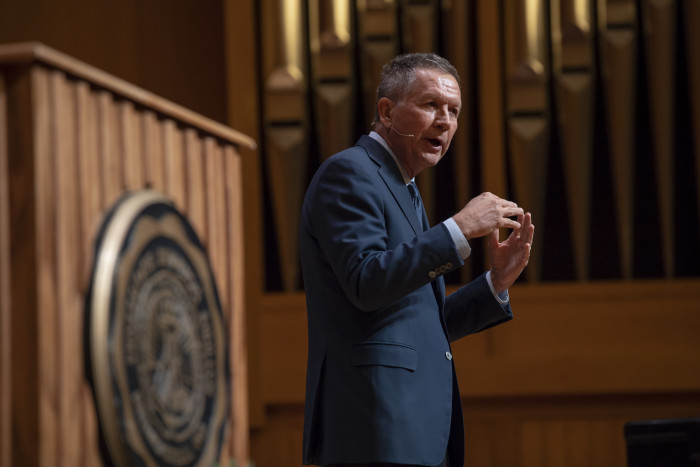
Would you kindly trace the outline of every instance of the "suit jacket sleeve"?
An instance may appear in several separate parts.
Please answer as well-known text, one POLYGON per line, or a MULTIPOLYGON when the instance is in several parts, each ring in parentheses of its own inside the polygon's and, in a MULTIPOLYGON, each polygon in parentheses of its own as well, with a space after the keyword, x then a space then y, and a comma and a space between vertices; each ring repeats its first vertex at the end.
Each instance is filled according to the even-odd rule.
POLYGON ((449 295, 446 299, 444 313, 450 341, 454 341, 467 335, 482 331, 512 319, 512 312, 510 304, 502 305, 495 299, 486 279, 484 273, 478 278, 449 295))

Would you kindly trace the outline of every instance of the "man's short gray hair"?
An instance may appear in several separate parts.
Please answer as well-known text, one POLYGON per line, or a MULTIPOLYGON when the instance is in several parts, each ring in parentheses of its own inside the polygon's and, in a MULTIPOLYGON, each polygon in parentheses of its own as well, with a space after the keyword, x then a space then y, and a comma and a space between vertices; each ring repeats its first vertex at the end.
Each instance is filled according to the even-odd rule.
POLYGON ((459 74, 452 64, 444 58, 434 53, 411 53, 397 56, 382 67, 380 78, 376 93, 374 123, 379 123, 379 118, 377 106, 379 99, 386 97, 395 102, 401 102, 411 90, 415 80, 416 70, 423 69, 440 70, 453 76, 459 85, 460 81, 459 74))

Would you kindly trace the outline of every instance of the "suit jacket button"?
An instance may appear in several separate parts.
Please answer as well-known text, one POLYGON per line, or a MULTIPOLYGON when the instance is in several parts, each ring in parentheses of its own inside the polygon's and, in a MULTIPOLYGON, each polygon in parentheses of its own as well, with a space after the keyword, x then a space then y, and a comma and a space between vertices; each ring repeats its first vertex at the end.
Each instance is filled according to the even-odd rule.
POLYGON ((430 271, 429 274, 428 273, 430 279, 433 279, 437 276, 436 275, 435 271, 430 271))
POLYGON ((447 269, 447 270, 451 270, 453 266, 454 265, 450 262, 449 262, 445 265, 447 269))
POLYGON ((448 360, 452 360, 453 356, 452 356, 451 352, 447 351, 446 353, 445 351, 445 355, 447 359, 448 360))

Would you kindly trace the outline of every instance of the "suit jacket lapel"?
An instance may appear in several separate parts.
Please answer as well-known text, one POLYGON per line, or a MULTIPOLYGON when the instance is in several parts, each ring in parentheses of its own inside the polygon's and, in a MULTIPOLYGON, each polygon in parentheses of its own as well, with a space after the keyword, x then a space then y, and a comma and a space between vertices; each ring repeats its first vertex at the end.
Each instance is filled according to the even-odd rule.
MULTIPOLYGON (((416 213, 413 202, 404 182, 400 171, 396 163, 392 157, 381 144, 369 136, 363 135, 360 139, 357 144, 365 149, 370 157, 378 164, 378 172, 392 194, 403 213, 409 222, 415 234, 422 232, 422 228, 416 213)), ((431 282, 432 288, 441 313, 444 307, 445 287, 444 280, 441 276, 431 282)), ((427 218, 424 213, 424 219, 426 226, 428 223, 427 218)), ((440 318, 445 329, 444 318, 440 318)))
POLYGON ((392 194, 403 213, 409 222, 415 234, 422 232, 422 228, 414 207, 413 202, 404 182, 400 171, 396 163, 392 157, 381 144, 369 136, 363 135, 360 139, 357 144, 365 149, 370 157, 378 164, 378 172, 392 194))

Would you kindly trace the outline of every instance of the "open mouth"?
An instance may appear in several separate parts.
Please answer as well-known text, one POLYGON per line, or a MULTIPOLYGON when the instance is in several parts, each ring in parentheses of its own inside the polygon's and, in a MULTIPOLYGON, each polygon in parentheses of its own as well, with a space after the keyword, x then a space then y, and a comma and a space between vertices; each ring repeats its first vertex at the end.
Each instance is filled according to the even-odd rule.
POLYGON ((434 138, 427 138, 427 139, 432 146, 436 148, 441 147, 442 145, 442 143, 440 139, 434 138))

